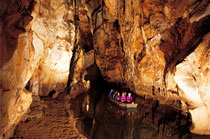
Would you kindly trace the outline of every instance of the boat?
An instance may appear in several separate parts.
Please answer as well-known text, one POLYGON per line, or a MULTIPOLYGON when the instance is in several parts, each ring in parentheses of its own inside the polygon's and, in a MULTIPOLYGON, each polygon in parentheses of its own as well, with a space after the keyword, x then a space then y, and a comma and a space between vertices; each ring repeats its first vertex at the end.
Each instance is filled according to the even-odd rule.
POLYGON ((108 96, 108 98, 110 101, 118 106, 123 109, 136 109, 138 105, 139 104, 131 103, 123 103, 119 101, 113 99, 112 97, 108 96))

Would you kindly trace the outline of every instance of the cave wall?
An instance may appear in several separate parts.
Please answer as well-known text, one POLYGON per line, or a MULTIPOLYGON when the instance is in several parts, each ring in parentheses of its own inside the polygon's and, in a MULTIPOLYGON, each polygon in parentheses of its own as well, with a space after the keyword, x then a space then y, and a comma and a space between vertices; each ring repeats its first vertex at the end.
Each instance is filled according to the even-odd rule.
POLYGON ((189 108, 189 112, 191 113, 192 117, 193 127, 191 131, 192 132, 198 134, 209 134, 210 128, 209 126, 210 122, 210 105, 209 101, 210 97, 210 71, 209 73, 210 65, 210 60, 209 62, 210 54, 210 33, 208 33, 203 39, 203 40, 195 50, 190 55, 186 57, 185 61, 181 63, 176 66, 176 70, 174 78, 179 87, 183 90, 184 93, 180 93, 180 96, 181 100, 185 101, 190 107, 189 108))
MULTIPOLYGON (((66 89, 68 78, 72 77, 70 85, 70 90, 71 98, 75 97, 79 94, 87 91, 90 87, 90 80, 96 80, 98 74, 98 70, 95 64, 91 32, 89 28, 88 29, 89 23, 85 24, 86 19, 84 19, 84 23, 76 36, 75 24, 75 1, 71 0, 63 0, 59 1, 55 0, 40 0, 22 1, 13 0, 9 1, 2 1, 1 4, 1 44, 1 53, 0 57, 1 61, 0 66, 0 100, 1 104, 0 123, 0 137, 9 138, 13 133, 14 127, 18 124, 22 117, 30 108, 34 96, 49 96, 54 98, 66 89), (80 51, 74 52, 75 42, 79 45, 80 51), (70 66, 72 60, 74 70, 70 75, 70 66), (74 60, 73 60, 73 54, 75 55, 74 60)), ((80 24, 83 24, 82 19, 80 19, 80 24)), ((82 13, 82 8, 80 8, 80 13, 82 13)))
POLYGON ((208 110, 210 106, 208 103, 209 95, 208 72, 208 60, 199 60, 208 57, 209 53, 208 49, 209 45, 209 39, 208 34, 210 30, 210 7, 208 1, 200 1, 196 0, 190 1, 180 1, 174 0, 170 1, 152 0, 131 0, 127 1, 123 0, 105 0, 103 1, 81 1, 81 7, 85 7, 82 18, 88 18, 90 24, 93 37, 93 43, 96 63, 104 79, 110 82, 120 83, 123 87, 128 88, 140 96, 151 96, 155 98, 166 100, 168 99, 177 100, 181 100, 182 104, 183 110, 189 110, 192 116, 193 122, 192 132, 199 134, 210 134, 208 125, 210 119, 208 110), (197 64, 190 65, 187 59, 194 59, 197 64), (199 122, 200 118, 205 118, 205 122, 199 122), (195 53, 201 56, 190 56, 195 53), (204 52, 200 47, 206 47, 204 52), (195 70, 195 68, 202 68, 202 70, 195 70), (202 116, 198 115, 202 112, 202 116))
MULTIPOLYGON (((32 101, 32 95, 48 96, 49 92, 53 90, 56 92, 64 91, 68 80, 70 60, 72 56, 72 52, 74 36, 74 27, 73 23, 74 19, 73 6, 72 1, 40 0, 42 1, 20 1, 16 0, 6 1, 1 1, 1 44, 0 57, 1 61, 0 66, 0 101, 1 105, 0 122, 0 138, 7 138, 13 134, 13 130, 20 120, 24 113, 26 113, 32 101)), ((58 94, 57 92, 54 97, 58 94)))
POLYGON ((36 59, 40 58, 36 55, 30 40, 31 36, 30 30, 30 26, 29 22, 33 19, 32 18, 31 14, 33 6, 33 1, 22 2, 24 1, 8 1, 4 0, 6 1, 1 1, 1 25, 0 23, 1 31, 1 38, 0 57, 1 61, 0 68, 0 105, 1 109, 0 116, 0 138, 4 137, 7 138, 12 135, 13 130, 16 125, 20 120, 23 114, 26 112, 32 101, 32 94, 24 88, 26 84, 32 75, 32 72, 34 68, 36 59))
POLYGON ((209 18, 208 14, 209 5, 207 1, 203 2, 196 1, 188 1, 184 2, 180 1, 149 1, 151 0, 139 1, 105 0, 99 4, 98 8, 91 14, 92 16, 93 38, 96 62, 102 74, 107 81, 112 82, 119 82, 124 83, 140 96, 143 90, 151 90, 152 85, 158 88, 167 88, 167 83, 171 83, 166 79, 169 72, 173 74, 176 64, 180 62, 196 48, 201 41, 203 37, 209 30, 208 23, 209 25, 209 18))
POLYGON ((42 55, 39 61, 37 68, 35 69, 33 77, 30 83, 38 82, 39 85, 37 87, 40 89, 33 88, 34 90, 38 90, 38 94, 41 96, 47 96, 50 91, 54 90, 58 92, 64 91, 68 78, 69 72, 70 60, 72 56, 73 42, 74 38, 73 11, 73 6, 70 2, 64 1, 50 1, 43 0, 45 1, 37 1, 36 6, 33 13, 34 21, 32 24, 31 29, 33 33, 33 39, 32 41, 34 46, 42 50, 42 55))

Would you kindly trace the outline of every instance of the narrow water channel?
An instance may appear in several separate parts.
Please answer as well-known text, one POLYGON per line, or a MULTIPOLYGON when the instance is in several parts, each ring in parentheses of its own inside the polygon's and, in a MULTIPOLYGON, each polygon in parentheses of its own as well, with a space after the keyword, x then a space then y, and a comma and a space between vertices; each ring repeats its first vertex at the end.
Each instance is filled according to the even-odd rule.
POLYGON ((191 126, 190 115, 184 115, 178 110, 168 105, 163 105, 154 100, 141 98, 141 97, 136 98, 139 104, 137 110, 138 111, 127 112, 121 109, 109 102, 107 98, 108 93, 93 93, 89 92, 89 93, 78 96, 77 98, 71 101, 71 110, 74 116, 77 121, 76 125, 80 132, 89 138, 98 139, 158 139, 187 138, 193 138, 189 130, 191 126))

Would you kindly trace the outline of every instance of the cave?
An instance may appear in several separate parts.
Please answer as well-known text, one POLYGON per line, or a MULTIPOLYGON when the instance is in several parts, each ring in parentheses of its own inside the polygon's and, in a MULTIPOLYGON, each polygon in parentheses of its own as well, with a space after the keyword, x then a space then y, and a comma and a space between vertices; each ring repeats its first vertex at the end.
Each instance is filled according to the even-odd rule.
POLYGON ((0 5, 0 133, 1 139, 32 138, 36 139, 57 138, 80 138, 103 139, 167 139, 171 138, 184 139, 205 139, 210 138, 210 37, 210 0, 188 0, 184 1, 178 0, 77 0, 1 0, 0 5), (128 94, 131 93, 132 98, 130 103, 121 102, 124 93, 125 91, 128 102, 128 94), (109 101, 118 91, 120 95, 120 100, 109 101), (132 109, 127 107, 136 105, 132 109), (109 96, 110 90, 114 90, 109 96))

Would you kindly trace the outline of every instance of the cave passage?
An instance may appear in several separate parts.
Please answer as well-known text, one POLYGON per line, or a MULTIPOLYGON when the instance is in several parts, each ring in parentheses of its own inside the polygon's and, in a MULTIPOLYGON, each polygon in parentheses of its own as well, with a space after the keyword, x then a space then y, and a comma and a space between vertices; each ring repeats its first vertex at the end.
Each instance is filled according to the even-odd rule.
POLYGON ((32 0, 1 0, 0 10, 0 139, 17 138, 33 138, 44 139, 53 138, 66 139, 73 138, 82 139, 86 138, 97 139, 166 139, 177 138, 192 139, 210 138, 210 37, 210 0, 128 0, 32 0), (133 93, 133 97, 138 106, 136 111, 126 111, 113 105, 107 98, 110 88, 120 92, 124 91, 133 93))
POLYGON ((150 99, 146 99, 142 97, 136 97, 135 100, 139 105, 138 106, 137 111, 127 112, 117 107, 108 101, 107 96, 109 87, 105 86, 91 92, 81 95, 74 99, 70 101, 70 110, 74 115, 75 119, 77 119, 76 126, 80 132, 89 138, 98 139, 128 139, 151 138, 192 138, 192 135, 189 130, 191 126, 190 115, 185 115, 181 113, 181 110, 174 109, 174 108, 168 105, 159 104, 159 101, 150 99))

